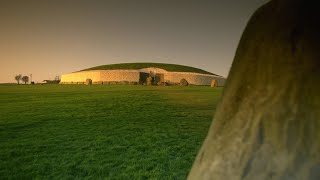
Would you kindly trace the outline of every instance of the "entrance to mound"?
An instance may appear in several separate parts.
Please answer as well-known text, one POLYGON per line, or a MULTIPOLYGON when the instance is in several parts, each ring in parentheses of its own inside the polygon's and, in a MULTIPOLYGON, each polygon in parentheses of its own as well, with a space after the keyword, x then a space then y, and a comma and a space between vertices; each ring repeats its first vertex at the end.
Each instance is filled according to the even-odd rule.
POLYGON ((139 77, 140 75, 139 82, 141 83, 145 83, 147 82, 147 78, 149 77, 153 78, 152 79, 153 84, 155 84, 159 83, 164 82, 164 74, 162 73, 156 73, 152 71, 149 72, 151 73, 140 72, 140 73, 139 77))
POLYGON ((164 74, 155 74, 154 79, 154 83, 156 84, 164 82, 164 74))
POLYGON ((146 83, 148 76, 149 78, 149 73, 141 72, 140 71, 139 78, 139 83, 141 84, 146 83))

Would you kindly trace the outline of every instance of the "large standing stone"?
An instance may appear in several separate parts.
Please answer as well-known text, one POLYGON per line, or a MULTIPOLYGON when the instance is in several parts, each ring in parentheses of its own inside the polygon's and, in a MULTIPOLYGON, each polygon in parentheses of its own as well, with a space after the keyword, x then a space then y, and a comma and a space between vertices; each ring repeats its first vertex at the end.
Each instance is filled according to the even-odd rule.
POLYGON ((92 85, 92 80, 90 79, 86 79, 86 80, 85 84, 88 85, 92 85))
POLYGON ((320 11, 316 1, 296 0, 273 0, 258 10, 251 19, 243 34, 223 93, 223 97, 215 115, 214 121, 205 141, 195 161, 188 178, 193 179, 236 180, 320 180, 320 51, 319 47, 320 39, 320 11))
POLYGON ((147 77, 146 81, 146 85, 153 85, 153 78, 149 76, 150 77, 147 77))
POLYGON ((211 82, 211 87, 217 87, 218 85, 217 80, 213 79, 211 82))
POLYGON ((180 86, 188 86, 188 81, 187 80, 183 78, 183 79, 180 80, 180 86))

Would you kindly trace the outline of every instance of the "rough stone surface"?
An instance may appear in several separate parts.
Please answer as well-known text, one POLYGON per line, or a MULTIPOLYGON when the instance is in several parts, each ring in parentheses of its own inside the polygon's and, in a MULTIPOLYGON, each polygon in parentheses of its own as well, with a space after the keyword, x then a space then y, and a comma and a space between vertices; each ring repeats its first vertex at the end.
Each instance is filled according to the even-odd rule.
POLYGON ((139 83, 137 82, 129 82, 129 85, 137 85, 139 83))
POLYGON ((205 85, 210 86, 213 79, 216 79, 218 82, 219 86, 224 86, 225 82, 225 78, 221 77, 214 76, 210 75, 196 73, 188 72, 169 72, 171 73, 166 73, 164 74, 164 78, 165 82, 175 83, 179 84, 181 79, 183 79, 183 78, 187 80, 189 84, 196 85, 205 85))
POLYGON ((180 80, 180 86, 188 86, 188 81, 187 80, 183 78, 183 79, 180 80))
POLYGON ((166 86, 169 85, 165 82, 158 82, 157 85, 162 86, 166 86))
POLYGON ((211 87, 217 87, 218 86, 217 79, 216 81, 215 79, 211 81, 211 87))
POLYGON ((258 10, 250 20, 242 36, 223 94, 222 100, 215 114, 214 120, 206 139, 198 154, 188 178, 192 179, 237 180, 316 180, 320 179, 320 68, 320 53, 319 49, 320 35, 320 12, 315 1, 291 0, 276 0, 270 2, 258 10))
POLYGON ((186 79, 189 84, 198 85, 210 85, 213 79, 217 80, 219 86, 224 86, 225 78, 219 76, 204 74, 189 72, 169 72, 162 69, 157 68, 147 68, 139 70, 96 70, 76 72, 62 75, 60 83, 63 84, 70 84, 73 82, 84 82, 88 79, 92 79, 93 82, 109 82, 114 81, 118 82, 125 81, 141 83, 141 84, 145 83, 145 79, 149 76, 146 72, 153 70, 154 73, 159 76, 157 81, 163 82, 167 82, 170 84, 179 84, 181 79, 186 79), (144 76, 145 78, 140 79, 144 76))
POLYGON ((110 81, 109 84, 114 85, 118 83, 119 82, 114 81, 110 81))
POLYGON ((130 83, 127 81, 121 81, 117 83, 123 85, 128 85, 130 83))
POLYGON ((153 85, 153 81, 152 77, 148 77, 146 80, 146 85, 153 85))
POLYGON ((90 79, 86 79, 86 80, 85 84, 88 85, 92 85, 92 80, 90 79))

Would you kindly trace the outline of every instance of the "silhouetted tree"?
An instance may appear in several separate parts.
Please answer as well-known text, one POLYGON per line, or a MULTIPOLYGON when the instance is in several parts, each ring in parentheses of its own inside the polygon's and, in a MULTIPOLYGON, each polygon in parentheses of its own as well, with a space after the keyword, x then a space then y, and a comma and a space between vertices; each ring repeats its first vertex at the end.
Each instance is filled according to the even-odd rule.
POLYGON ((15 76, 15 79, 17 82, 19 84, 22 77, 22 76, 23 75, 19 74, 15 76))
POLYGON ((28 76, 24 76, 21 78, 22 80, 25 84, 29 81, 29 77, 28 76))
POLYGON ((60 81, 60 76, 57 75, 57 77, 56 75, 54 80, 56 81, 60 81))

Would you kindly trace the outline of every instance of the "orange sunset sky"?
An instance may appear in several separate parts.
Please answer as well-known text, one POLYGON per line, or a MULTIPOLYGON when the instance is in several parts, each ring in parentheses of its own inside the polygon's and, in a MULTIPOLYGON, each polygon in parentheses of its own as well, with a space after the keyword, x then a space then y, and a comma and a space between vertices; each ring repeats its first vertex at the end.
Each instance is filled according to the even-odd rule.
POLYGON ((19 74, 27 75, 32 74, 34 82, 40 82, 45 79, 54 79, 55 76, 99 65, 130 62, 152 62, 182 64, 203 69, 226 77, 232 62, 237 45, 246 24, 252 14, 258 7, 267 2, 267 0, 162 0, 55 0, 0 0, 0 7, 0 83, 15 82, 14 75, 19 74))

